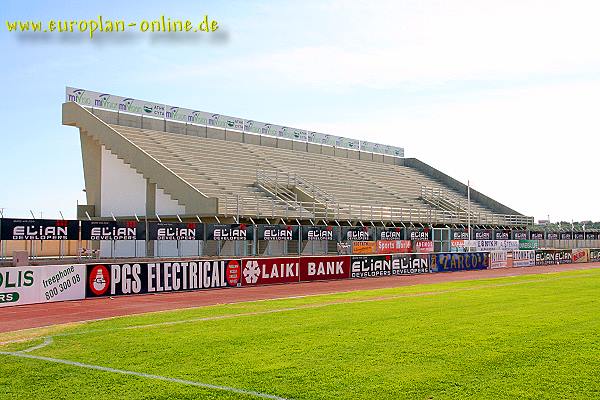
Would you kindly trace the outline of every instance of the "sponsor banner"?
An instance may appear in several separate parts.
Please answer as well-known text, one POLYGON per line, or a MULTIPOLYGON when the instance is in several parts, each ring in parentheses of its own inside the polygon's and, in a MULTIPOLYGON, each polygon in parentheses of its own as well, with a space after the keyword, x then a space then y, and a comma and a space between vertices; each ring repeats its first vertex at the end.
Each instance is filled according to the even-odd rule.
POLYGON ((515 240, 528 240, 529 238, 529 233, 528 231, 520 230, 515 230, 517 231, 512 231, 512 239, 515 240))
POLYGON ((350 149, 356 150, 359 150, 359 141, 354 139, 342 137, 336 137, 335 147, 350 149))
POLYGON ((382 228, 377 228, 377 240, 385 240, 389 241, 396 240, 404 240, 404 230, 399 227, 384 227, 386 228, 380 227, 382 228))
POLYGON ((451 240, 470 240, 469 236, 468 229, 452 229, 451 232, 451 240))
POLYGON ((246 258, 242 260, 242 285, 258 285, 284 283, 299 282, 299 271, 300 257, 290 257, 288 258, 246 258))
POLYGON ((204 240, 204 225, 199 223, 159 222, 148 222, 148 240, 204 240))
POLYGON ((371 227, 363 226, 358 227, 342 227, 342 241, 372 241, 374 238, 374 229, 371 227))
POLYGON ((571 232, 561 232, 560 235, 560 240, 573 240, 573 233, 571 232))
POLYGON ((451 251, 454 252, 463 252, 466 246, 466 242, 470 242, 469 240, 465 240, 459 239, 461 240, 454 239, 452 240, 451 241, 451 251))
POLYGON ((376 241, 356 241, 352 242, 352 254, 375 254, 377 250, 376 241))
POLYGON ((414 241, 419 240, 432 240, 432 233, 431 229, 427 228, 415 229, 417 228, 412 228, 407 230, 407 239, 410 240, 414 241))
POLYGON ((321 144, 322 145, 335 146, 335 136, 320 133, 316 132, 307 132, 307 141, 311 143, 321 144))
POLYGON ((573 240, 585 240, 585 233, 583 232, 573 232, 573 240))
POLYGON ((589 257, 588 257, 590 262, 600 262, 600 249, 589 249, 589 257))
POLYGON ((263 224, 257 226, 257 230, 258 240, 273 241, 282 241, 299 240, 299 225, 261 225, 263 224))
POLYGON ((337 245, 337 251, 339 255, 347 255, 351 254, 351 242, 338 242, 337 245))
POLYGON ((426 273, 431 272, 430 268, 428 255, 407 254, 399 254, 397 255, 354 256, 351 257, 351 278, 357 278, 376 277, 383 276, 402 275, 426 273))
POLYGON ((557 260, 559 264, 568 264, 572 263, 572 251, 570 250, 557 250, 556 253, 556 260, 557 260))
POLYGON ((512 252, 513 262, 513 266, 518 267, 525 267, 537 265, 536 264, 535 250, 516 250, 512 252))
POLYGON ((490 268, 505 268, 508 266, 507 257, 507 251, 499 250, 493 250, 495 251, 491 251, 489 255, 490 259, 490 268))
POLYGON ((399 147, 385 145, 383 147, 384 149, 383 153, 387 155, 393 156, 396 157, 404 157, 404 149, 399 147))
POLYGON ((65 97, 67 102, 74 102, 86 107, 103 109, 118 112, 122 112, 180 122, 248 132, 269 136, 302 141, 357 150, 361 150, 398 157, 404 157, 404 148, 367 142, 315 132, 310 132, 300 129, 219 114, 182 108, 175 106, 162 104, 70 87, 66 87, 65 97))
POLYGON ((474 229, 472 232, 472 239, 477 240, 492 240, 493 238, 493 231, 490 229, 474 229))
POLYGON ((135 221, 93 221, 85 220, 81 222, 81 240, 146 240, 146 231, 144 223, 135 221))
POLYGON ((519 240, 519 250, 534 250, 538 248, 540 243, 536 240, 519 240))
POLYGON ((535 250, 535 265, 538 266, 545 265, 556 264, 555 255, 556 251, 555 250, 543 249, 544 250, 537 249, 539 250, 535 250))
POLYGON ((346 279, 350 277, 350 271, 351 257, 347 256, 338 256, 326 257, 300 257, 299 274, 299 280, 302 281, 327 280, 342 279, 346 279))
POLYGON ((546 239, 549 240, 559 240, 560 236, 558 232, 547 232, 546 235, 546 239))
POLYGON ((77 300, 85 298, 85 288, 86 274, 85 265, 76 265, 37 266, 13 267, 6 267, 0 268, 0 307, 52 302, 70 300, 77 300))
POLYGON ((598 233, 594 232, 585 232, 585 240, 598 240, 599 238, 599 237, 598 233))
POLYGON ((543 240, 545 239, 545 235, 543 231, 530 231, 530 235, 529 239, 534 240, 543 240))
POLYGON ((429 253, 433 252, 434 248, 434 242, 430 240, 417 240, 415 241, 414 242, 414 251, 417 253, 429 253))
POLYGON ((226 241, 237 240, 253 240, 254 236, 254 232, 253 225, 241 224, 210 224, 207 226, 206 239, 209 240, 216 240, 214 241, 222 240, 226 241))
POLYGON ((165 119, 179 122, 184 123, 188 123, 200 125, 208 125, 208 119, 211 115, 210 113, 206 113, 201 111, 196 111, 189 109, 173 106, 165 105, 165 119))
POLYGON ((412 253, 412 242, 409 240, 378 240, 376 246, 376 253, 379 254, 405 253, 412 253))
POLYGON ((585 263, 589 262, 589 249, 572 249, 572 254, 571 259, 573 263, 585 263))
POLYGON ((489 253, 485 252, 469 252, 465 253, 437 253, 431 254, 431 268, 433 272, 461 271, 462 270, 474 270, 487 269, 489 265, 489 253))
POLYGON ((0 220, 0 240, 79 240, 79 221, 75 220, 61 220, 39 219, 18 219, 4 218, 0 220))
POLYGON ((312 241, 333 240, 337 240, 337 230, 332 226, 302 226, 302 241, 312 241))
POLYGON ((208 126, 217 127, 225 129, 242 131, 244 128, 244 120, 239 118, 234 117, 220 114, 213 114, 205 113, 208 114, 207 123, 208 126))
POLYGON ((75 102, 83 106, 97 108, 105 109, 117 112, 124 112, 134 114, 159 118, 165 118, 165 105, 135 99, 126 97, 117 96, 109 94, 68 87, 66 89, 66 102, 75 102))
POLYGON ((371 142, 365 141, 360 141, 360 150, 363 151, 370 152, 374 152, 375 150, 375 146, 376 144, 371 142))
POLYGON ((506 250, 519 250, 519 240, 473 240, 471 241, 465 241, 466 246, 470 248, 474 248, 478 251, 506 250))
POLYGON ((555 250, 552 249, 548 250, 537 250, 535 255, 536 259, 536 265, 566 264, 572 263, 572 254, 571 250, 555 250))
POLYGON ((106 264, 87 264, 87 280, 85 292, 85 297, 96 297, 168 292, 209 289, 232 287, 239 286, 241 278, 241 268, 239 260, 197 260, 193 261, 144 263, 106 264))
POLYGON ((510 240, 511 238, 511 231, 508 229, 504 229, 502 230, 494 230, 494 240, 510 240))

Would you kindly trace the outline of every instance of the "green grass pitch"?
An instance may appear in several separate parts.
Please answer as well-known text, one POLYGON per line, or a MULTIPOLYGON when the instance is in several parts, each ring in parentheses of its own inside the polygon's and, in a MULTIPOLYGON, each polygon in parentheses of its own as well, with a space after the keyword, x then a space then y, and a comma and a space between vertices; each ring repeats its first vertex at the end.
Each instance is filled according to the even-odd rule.
POLYGON ((0 365, 0 399, 256 399, 255 394, 192 385, 186 381, 216 385, 290 399, 600 399, 600 268, 569 272, 450 283, 244 303, 149 314, 0 335, 0 341, 32 339, 0 346, 0 365), (22 351, 42 343, 47 336, 53 337, 50 344, 24 354, 82 363, 87 366, 65 364, 47 360, 18 357, 7 353, 22 351), (85 367, 94 366, 154 375, 147 377, 85 367), (163 381, 161 377, 180 379, 187 382, 163 381))

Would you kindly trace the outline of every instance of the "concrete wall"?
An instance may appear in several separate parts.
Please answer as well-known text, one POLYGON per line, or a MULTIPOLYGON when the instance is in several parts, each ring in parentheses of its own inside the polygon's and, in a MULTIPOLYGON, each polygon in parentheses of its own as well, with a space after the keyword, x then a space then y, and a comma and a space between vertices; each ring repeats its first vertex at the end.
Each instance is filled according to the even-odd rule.
POLYGON ((226 132, 225 130, 225 135, 226 139, 225 140, 237 142, 244 142, 244 134, 243 132, 235 131, 231 131, 227 130, 226 132))
POLYGON ((111 212, 116 216, 132 216, 135 212, 138 215, 145 215, 146 209, 146 182, 143 176, 102 146, 102 156, 101 179, 102 184, 101 193, 101 198, 100 217, 111 217, 111 212))
POLYGON ((273 147, 277 147, 277 139, 273 137, 260 136, 260 145, 264 146, 273 147))
POLYGON ((260 141, 261 137, 258 135, 245 133, 244 136, 244 142, 249 144, 260 145, 260 141))
POLYGON ((143 117, 134 115, 119 113, 117 116, 117 124, 119 125, 131 127, 140 128, 142 125, 142 118, 143 117))
POLYGON ((277 141, 277 147, 283 149, 289 149, 289 150, 293 149, 293 141, 291 140, 282 139, 278 138, 277 141))
POLYGON ((224 140, 226 139, 225 134, 225 130, 211 127, 207 127, 207 138, 212 138, 217 139, 224 140))
POLYGON ((143 117, 142 115, 142 122, 141 120, 142 127, 143 129, 147 129, 159 131, 165 131, 165 120, 163 120, 147 117, 143 117))
MULTIPOLYGON (((115 217, 122 216, 131 216, 135 214, 142 216, 146 214, 146 180, 132 168, 102 146, 101 179, 101 194, 100 217, 111 217, 111 212, 115 217)), ((136 255, 145 255, 144 243, 133 241, 116 241, 111 255, 119 257, 127 257, 136 255)), ((100 241, 100 256, 110 256, 112 243, 108 241, 100 241)))
POLYGON ((366 160, 400 165, 402 159, 394 157, 355 151, 343 148, 336 148, 324 145, 290 140, 215 127, 198 126, 174 121, 167 121, 146 117, 142 118, 137 116, 119 113, 101 110, 93 109, 93 113, 107 123, 133 127, 164 131, 172 133, 226 140, 279 148, 296 150, 319 154, 334 155, 338 157, 366 160))
MULTIPOLYGON (((445 185, 457 191, 466 198, 468 189, 466 185, 460 182, 446 174, 415 158, 399 159, 403 161, 403 165, 413 168, 423 173, 428 176, 441 182, 445 185)), ((500 214, 506 214, 523 215, 516 211, 490 198, 475 190, 471 189, 470 191, 471 199, 476 202, 483 205, 494 212, 500 214)))

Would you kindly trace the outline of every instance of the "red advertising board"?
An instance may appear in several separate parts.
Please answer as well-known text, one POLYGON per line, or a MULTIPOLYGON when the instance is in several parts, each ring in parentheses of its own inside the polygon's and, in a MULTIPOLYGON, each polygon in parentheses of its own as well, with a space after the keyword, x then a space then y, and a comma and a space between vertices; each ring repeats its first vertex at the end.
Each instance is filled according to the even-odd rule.
POLYGON ((326 256, 322 257, 304 257, 300 258, 300 281, 326 280, 341 279, 346 279, 350 277, 350 256, 337 256, 329 257, 326 256))
POLYGON ((412 245, 410 240, 378 240, 376 249, 378 254, 406 253, 412 253, 412 245))
POLYGON ((284 283, 299 282, 299 270, 300 258, 296 257, 287 257, 285 258, 246 258, 242 260, 242 277, 241 281, 244 286, 284 283))
POLYGON ((429 253, 433 252, 434 248, 434 244, 433 241, 427 240, 418 240, 414 241, 414 249, 416 253, 429 253))

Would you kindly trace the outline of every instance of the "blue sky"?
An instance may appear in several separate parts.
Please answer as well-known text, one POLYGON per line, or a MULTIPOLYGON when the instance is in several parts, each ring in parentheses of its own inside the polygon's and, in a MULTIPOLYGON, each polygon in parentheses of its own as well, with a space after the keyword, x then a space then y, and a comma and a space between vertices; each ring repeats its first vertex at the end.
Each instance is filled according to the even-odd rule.
POLYGON ((8 216, 28 216, 30 209, 45 216, 74 216, 76 201, 84 201, 81 159, 77 129, 62 126, 60 109, 66 85, 259 120, 406 147, 406 155, 419 158, 464 182, 470 178, 473 187, 519 211, 537 218, 600 220, 600 211, 595 205, 595 170, 600 97, 599 6, 593 1, 398 1, 326 1, 128 2, 30 2, 9 0, 2 2, 0 40, 3 57, 0 69, 4 95, 0 100, 3 123, 0 135, 2 184, 0 205, 8 216), (5 20, 89 19, 101 14, 106 18, 130 20, 155 19, 161 15, 198 21, 206 14, 220 23, 219 35, 185 35, 181 37, 146 34, 123 36, 98 35, 92 40, 77 34, 18 35, 6 31, 5 20))

